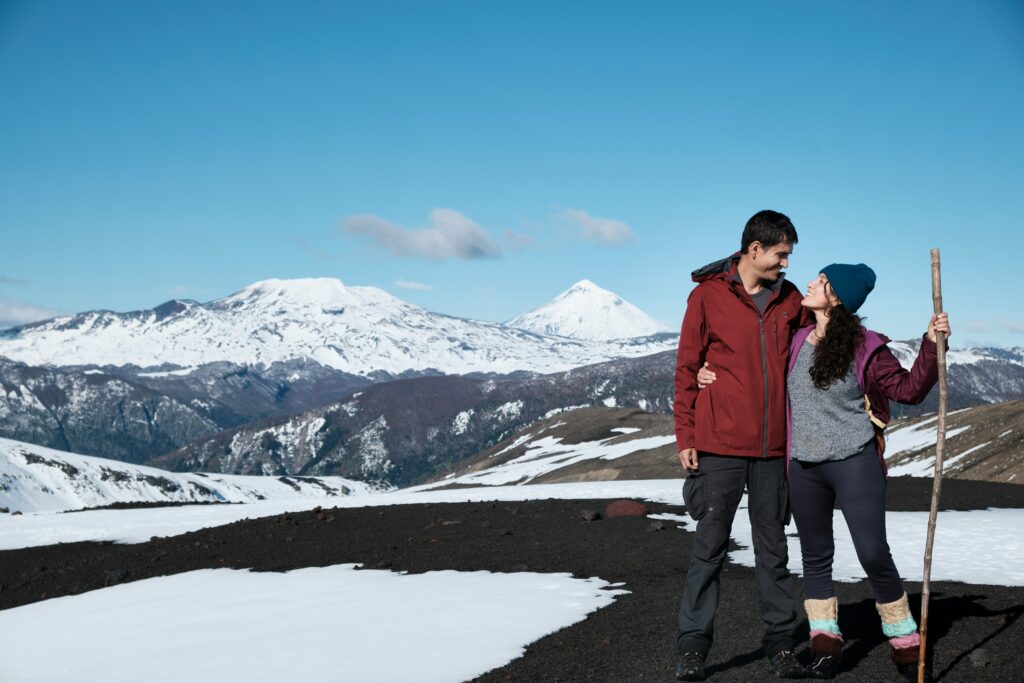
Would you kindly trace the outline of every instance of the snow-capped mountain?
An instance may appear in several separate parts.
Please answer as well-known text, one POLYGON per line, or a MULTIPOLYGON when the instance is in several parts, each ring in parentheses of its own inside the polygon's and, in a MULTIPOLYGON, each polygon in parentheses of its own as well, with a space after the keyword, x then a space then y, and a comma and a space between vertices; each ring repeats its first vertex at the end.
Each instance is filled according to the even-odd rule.
POLYGON ((545 335, 555 335, 585 340, 604 341, 642 337, 668 332, 663 326, 638 308, 615 294, 585 279, 578 282, 544 306, 515 317, 505 323, 509 326, 545 335))
POLYGON ((0 507, 11 511, 30 512, 70 510, 121 503, 157 502, 233 502, 238 503, 299 498, 319 499, 380 491, 381 487, 337 477, 267 477, 196 473, 178 474, 155 468, 128 464, 103 458, 80 455, 0 438, 0 507))
POLYGON ((450 374, 532 372, 551 372, 614 358, 639 356, 671 348, 675 343, 672 335, 608 342, 577 340, 541 335, 491 322, 471 320, 435 313, 408 303, 374 287, 347 286, 332 278, 259 281, 229 296, 203 304, 194 301, 172 300, 153 309, 124 313, 96 311, 61 317, 0 332, 0 355, 32 365, 95 365, 152 367, 171 363, 185 369, 220 361, 242 364, 268 364, 302 358, 351 374, 367 377, 376 373, 439 372, 450 374))

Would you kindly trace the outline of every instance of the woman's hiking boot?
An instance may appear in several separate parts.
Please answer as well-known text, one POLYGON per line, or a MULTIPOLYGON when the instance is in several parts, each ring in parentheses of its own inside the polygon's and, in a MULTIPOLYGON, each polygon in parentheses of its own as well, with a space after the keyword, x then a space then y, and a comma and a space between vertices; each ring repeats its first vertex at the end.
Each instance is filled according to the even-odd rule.
POLYGON ((809 678, 822 679, 831 679, 835 677, 839 669, 844 643, 838 624, 838 600, 834 596, 826 599, 806 599, 804 604, 810 625, 810 649, 813 662, 807 670, 809 678))
POLYGON ((839 662, 837 658, 829 655, 815 655, 811 663, 806 669, 808 678, 815 679, 832 679, 836 676, 839 666, 839 662))
POLYGON ((889 640, 891 658, 901 676, 915 681, 917 677, 917 667, 921 644, 921 640, 916 623, 910 611, 906 592, 898 600, 887 603, 876 603, 877 610, 881 618, 883 633, 889 640))
MULTIPOLYGON (((897 672, 905 679, 914 681, 918 680, 918 663, 916 662, 910 664, 901 664, 897 665, 897 672)), ((925 680, 928 681, 927 670, 925 680)))

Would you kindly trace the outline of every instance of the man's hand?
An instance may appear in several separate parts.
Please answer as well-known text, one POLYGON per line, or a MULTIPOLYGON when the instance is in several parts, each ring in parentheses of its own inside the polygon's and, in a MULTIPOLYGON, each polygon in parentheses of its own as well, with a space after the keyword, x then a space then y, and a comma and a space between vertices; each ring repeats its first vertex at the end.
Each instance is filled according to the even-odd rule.
POLYGON ((698 372, 696 377, 697 381, 698 389, 701 390, 713 383, 717 378, 716 373, 709 369, 709 363, 705 362, 698 372))
POLYGON ((694 448, 679 450, 679 456, 682 466, 689 472, 694 472, 698 470, 698 461, 697 450, 694 448))

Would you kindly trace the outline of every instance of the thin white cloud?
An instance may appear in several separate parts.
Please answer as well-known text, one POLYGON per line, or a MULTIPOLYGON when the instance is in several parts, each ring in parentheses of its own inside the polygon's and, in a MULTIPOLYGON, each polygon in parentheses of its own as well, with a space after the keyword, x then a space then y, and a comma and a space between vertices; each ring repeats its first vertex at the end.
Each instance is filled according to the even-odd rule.
POLYGON ((397 257, 443 260, 454 258, 469 259, 500 256, 501 249, 484 229, 462 213, 451 209, 435 208, 430 213, 429 227, 414 229, 407 228, 371 214, 357 214, 343 220, 344 231, 351 235, 369 235, 375 244, 397 257))
POLYGON ((59 316, 61 312, 13 300, 6 297, 0 296, 0 328, 12 327, 49 319, 59 316))
POLYGON ((0 284, 5 285, 23 285, 30 284, 29 280, 24 278, 7 276, 5 275, 0 275, 0 284))
POLYGON ((502 239, 509 249, 516 251, 533 247, 536 241, 532 235, 521 233, 506 229, 502 234, 502 239))
POLYGON ((1024 334, 1024 324, 1016 321, 1005 320, 1004 323, 1005 328, 1010 332, 1020 334, 1024 334))
MULTIPOLYGON (((1024 323, 1010 319, 1005 319, 996 321, 972 319, 964 322, 963 327, 967 332, 979 334, 984 333, 1005 332, 1009 332, 1017 334, 1024 334, 1024 323)), ((954 321, 954 334, 956 330, 954 321)))
POLYGON ((585 211, 577 209, 566 209, 561 214, 561 218, 577 224, 582 228, 580 236, 588 240, 607 245, 617 245, 625 243, 632 239, 633 233, 629 225, 622 220, 604 218, 591 215, 585 211))
POLYGON ((430 285, 408 280, 401 279, 394 282, 395 286, 402 289, 425 291, 431 291, 435 288, 430 285))

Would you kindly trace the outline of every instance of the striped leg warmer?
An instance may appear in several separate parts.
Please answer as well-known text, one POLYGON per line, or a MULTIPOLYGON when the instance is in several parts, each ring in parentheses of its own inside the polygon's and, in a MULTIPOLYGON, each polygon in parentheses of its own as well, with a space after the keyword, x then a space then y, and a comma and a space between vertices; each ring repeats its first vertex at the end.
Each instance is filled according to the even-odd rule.
POLYGON ((808 599, 803 603, 810 623, 810 650, 815 655, 827 655, 839 659, 844 643, 838 624, 838 601, 836 597, 825 599, 808 599))
POLYGON ((876 603, 877 610, 881 618, 884 635, 889 638, 892 659, 898 665, 910 664, 918 661, 920 646, 921 642, 916 623, 910 611, 906 593, 900 599, 889 603, 876 603))

